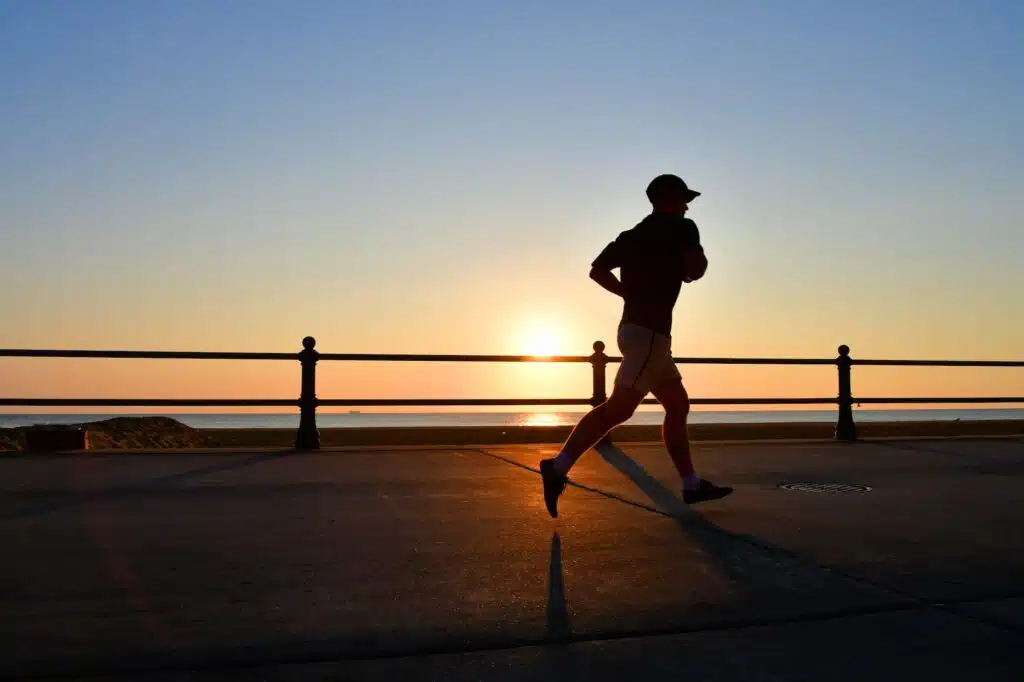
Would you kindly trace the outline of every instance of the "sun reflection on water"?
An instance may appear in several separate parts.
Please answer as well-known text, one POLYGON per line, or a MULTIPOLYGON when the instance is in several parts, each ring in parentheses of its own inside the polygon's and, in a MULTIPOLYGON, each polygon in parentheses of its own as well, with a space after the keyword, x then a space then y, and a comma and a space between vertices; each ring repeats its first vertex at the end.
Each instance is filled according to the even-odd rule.
POLYGON ((568 423, 564 415, 556 413, 540 412, 525 414, 521 424, 522 426, 560 426, 568 423))

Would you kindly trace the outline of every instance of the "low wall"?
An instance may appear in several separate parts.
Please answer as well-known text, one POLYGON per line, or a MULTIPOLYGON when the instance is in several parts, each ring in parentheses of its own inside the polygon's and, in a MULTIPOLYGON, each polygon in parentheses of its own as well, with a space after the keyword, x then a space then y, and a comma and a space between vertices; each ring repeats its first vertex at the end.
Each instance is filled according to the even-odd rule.
MULTIPOLYGON (((460 445, 561 443, 569 436, 571 426, 539 426, 517 427, 480 426, 476 427, 393 427, 320 429, 322 447, 393 445, 460 445)), ((869 439, 931 437, 999 436, 1024 436, 1024 420, 980 420, 972 421, 867 422, 857 424, 858 438, 869 439)), ((834 425, 829 423, 738 423, 734 424, 694 424, 690 426, 691 440, 698 441, 785 439, 834 439, 834 425)), ((294 429, 203 429, 203 433, 213 445, 223 447, 293 447, 296 433, 294 429)), ((660 426, 626 425, 612 431, 612 440, 619 442, 648 442, 661 440, 660 426)))

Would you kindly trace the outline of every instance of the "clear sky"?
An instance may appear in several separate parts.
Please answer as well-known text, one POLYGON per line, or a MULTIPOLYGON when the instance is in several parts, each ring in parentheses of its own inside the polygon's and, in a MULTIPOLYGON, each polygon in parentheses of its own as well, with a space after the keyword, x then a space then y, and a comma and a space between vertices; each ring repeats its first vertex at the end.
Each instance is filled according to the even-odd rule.
MULTIPOLYGON (((704 195, 691 208, 712 264, 704 281, 685 287, 675 313, 676 354, 832 356, 841 342, 863 357, 1018 359, 1024 354, 1024 3, 1008 0, 739 1, 340 1, 0 0, 0 347, 290 351, 312 333, 322 350, 339 352, 586 353, 595 338, 613 342, 620 303, 587 279, 589 263, 604 245, 647 213, 644 185, 658 172, 677 172, 704 195)), ((296 368, 225 364, 0 360, 0 392, 6 395, 291 396, 297 389, 296 368)), ((437 368, 360 366, 325 370, 320 396, 586 395, 587 368, 437 368)), ((1022 393, 1022 371, 863 370, 860 394, 1022 393)), ((834 395, 834 376, 826 369, 793 373, 688 369, 694 395, 834 395)))

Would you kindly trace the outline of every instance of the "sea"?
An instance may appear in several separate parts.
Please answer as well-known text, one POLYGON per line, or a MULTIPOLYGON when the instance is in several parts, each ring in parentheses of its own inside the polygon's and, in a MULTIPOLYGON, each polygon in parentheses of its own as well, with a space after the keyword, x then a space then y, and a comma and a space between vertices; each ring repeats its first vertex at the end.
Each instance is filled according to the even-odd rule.
MULTIPOLYGON (((542 412, 536 411, 480 412, 334 412, 320 411, 317 415, 318 428, 418 427, 499 426, 562 426, 575 424, 582 415, 581 411, 542 412)), ((220 429, 298 428, 299 418, 297 411, 285 413, 180 413, 30 414, 0 414, 0 429, 39 424, 67 424, 97 421, 117 416, 168 416, 194 428, 220 429)), ((947 409, 855 409, 855 421, 876 421, 1024 420, 1024 409, 947 409)), ((836 409, 800 410, 695 410, 691 414, 691 423, 746 423, 835 422, 836 409)), ((648 425, 661 424, 664 412, 656 408, 639 410, 627 424, 648 425)))

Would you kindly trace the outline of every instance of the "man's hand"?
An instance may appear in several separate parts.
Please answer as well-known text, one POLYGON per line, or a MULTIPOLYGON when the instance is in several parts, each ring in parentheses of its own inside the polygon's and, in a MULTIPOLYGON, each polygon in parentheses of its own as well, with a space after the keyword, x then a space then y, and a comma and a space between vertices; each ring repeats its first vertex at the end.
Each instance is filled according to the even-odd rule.
POLYGON ((701 245, 690 247, 685 249, 683 253, 683 281, 689 283, 701 279, 707 271, 708 265, 708 260, 701 245))
POLYGON ((619 280, 610 270, 606 270, 594 267, 590 272, 590 277, 601 286, 605 289, 614 294, 621 297, 623 296, 622 284, 619 280))

